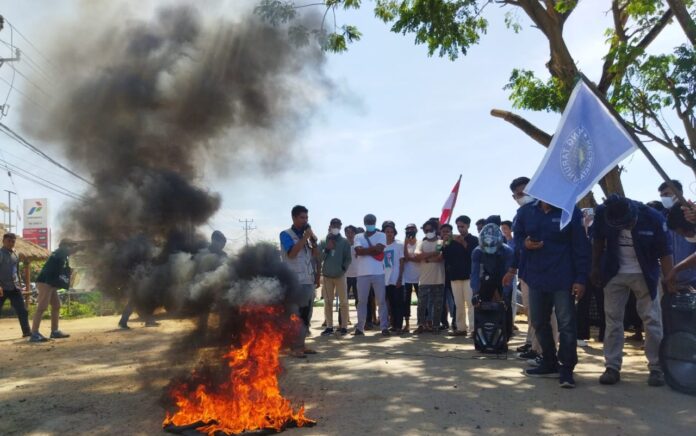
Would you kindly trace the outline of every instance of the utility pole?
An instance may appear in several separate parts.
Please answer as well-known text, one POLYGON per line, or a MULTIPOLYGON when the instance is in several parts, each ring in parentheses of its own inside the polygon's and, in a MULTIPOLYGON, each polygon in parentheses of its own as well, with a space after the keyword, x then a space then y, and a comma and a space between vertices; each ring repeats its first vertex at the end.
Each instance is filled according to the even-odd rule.
POLYGON ((11 195, 14 194, 16 195, 16 193, 12 191, 6 190, 4 191, 8 193, 8 206, 9 210, 8 215, 8 231, 12 233, 12 216, 11 199, 11 195))
POLYGON ((252 226, 252 225, 254 221, 253 219, 249 220, 247 219, 241 220, 240 218, 239 223, 244 223, 244 227, 243 228, 245 232, 245 246, 248 246, 249 242, 249 232, 254 230, 258 227, 252 226))
MULTIPOLYGON (((20 61, 21 53, 19 48, 15 48, 15 58, 0 58, 0 68, 6 62, 15 62, 20 61)), ((3 104, 0 107, 0 118, 6 116, 9 109, 9 105, 3 104)), ((4 17, 0 14, 0 32, 4 27, 4 17)))

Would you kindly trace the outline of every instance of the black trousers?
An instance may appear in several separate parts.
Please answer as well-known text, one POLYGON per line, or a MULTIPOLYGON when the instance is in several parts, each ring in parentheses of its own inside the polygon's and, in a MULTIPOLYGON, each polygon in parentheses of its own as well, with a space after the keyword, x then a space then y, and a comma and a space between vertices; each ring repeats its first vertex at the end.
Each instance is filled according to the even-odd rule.
POLYGON ((417 295, 418 291, 418 283, 405 283, 403 288, 404 292, 403 299, 404 297, 404 307, 405 309, 403 314, 406 321, 409 321, 411 314, 411 301, 413 293, 417 295))
POLYGON ((31 334, 31 329, 29 325, 28 315, 21 292, 15 288, 11 290, 4 290, 3 296, 0 299, 0 313, 7 298, 10 300, 11 305, 18 317, 19 322, 23 335, 31 334))
POLYGON ((577 303, 577 321, 578 339, 586 340, 590 339, 590 329, 591 325, 590 312, 591 302, 594 297, 595 300, 599 319, 600 337, 603 336, 605 320, 604 309, 604 296, 603 289, 595 286, 588 280, 586 286, 585 294, 583 296, 577 303))
POLYGON ((388 285, 386 288, 386 296, 391 312, 391 326, 395 329, 400 331, 403 327, 403 322, 405 309, 404 304, 404 297, 403 299, 404 290, 403 286, 399 287, 392 285, 388 285))

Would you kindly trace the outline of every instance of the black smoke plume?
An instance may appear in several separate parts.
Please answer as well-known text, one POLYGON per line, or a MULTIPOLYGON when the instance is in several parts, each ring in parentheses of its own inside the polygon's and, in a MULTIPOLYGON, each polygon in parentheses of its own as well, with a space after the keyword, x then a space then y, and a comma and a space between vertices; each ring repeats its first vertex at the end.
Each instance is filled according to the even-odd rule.
MULTIPOLYGON (((199 230, 221 206, 221 198, 214 188, 201 185, 207 167, 223 168, 231 175, 247 167, 250 160, 263 169, 277 169, 296 155, 296 141, 307 120, 328 92, 331 84, 323 72, 324 56, 318 45, 297 46, 289 41, 286 28, 268 26, 249 13, 232 22, 221 18, 212 19, 194 7, 161 8, 150 21, 123 16, 90 16, 89 31, 69 32, 70 39, 56 38, 55 47, 49 53, 62 77, 50 99, 32 94, 47 110, 43 113, 27 107, 23 115, 23 128, 48 143, 57 144, 79 172, 88 172, 94 186, 85 193, 86 201, 73 204, 62 218, 64 234, 84 241, 96 288, 120 300, 132 299, 138 311, 147 313, 162 306, 177 314, 194 315, 205 314, 214 306, 232 306, 253 303, 292 303, 295 280, 279 262, 276 250, 266 246, 246 251, 233 259, 224 259, 206 250, 207 238, 199 230)), ((54 35, 65 34, 56 28, 54 35)))

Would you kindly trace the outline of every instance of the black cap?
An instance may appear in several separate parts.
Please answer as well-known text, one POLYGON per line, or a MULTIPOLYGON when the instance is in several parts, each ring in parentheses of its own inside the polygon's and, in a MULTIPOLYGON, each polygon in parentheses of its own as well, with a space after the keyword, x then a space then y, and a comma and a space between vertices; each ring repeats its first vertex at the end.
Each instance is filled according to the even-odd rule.
POLYGON ((606 207, 605 219, 608 225, 613 227, 624 228, 629 227, 635 220, 637 216, 637 209, 633 202, 628 198, 620 196, 617 194, 612 194, 605 200, 604 204, 606 207))
POLYGON ((330 225, 339 224, 337 225, 342 225, 342 223, 340 219, 338 218, 332 218, 330 222, 330 225))

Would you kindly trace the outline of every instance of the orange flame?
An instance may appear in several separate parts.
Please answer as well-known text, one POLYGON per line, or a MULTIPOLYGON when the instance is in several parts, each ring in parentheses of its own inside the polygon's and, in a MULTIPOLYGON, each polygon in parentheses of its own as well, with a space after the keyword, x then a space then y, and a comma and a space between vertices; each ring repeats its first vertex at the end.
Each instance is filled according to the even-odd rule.
MULTIPOLYGON (((279 326, 279 319, 285 318, 282 314, 283 309, 276 307, 242 308, 241 314, 245 315, 245 328, 241 335, 241 346, 230 350, 224 357, 227 361, 229 372, 226 381, 212 389, 204 384, 199 384, 192 390, 183 382, 172 388, 171 394, 177 407, 175 414, 167 413, 163 425, 183 426, 198 422, 206 423, 196 430, 212 435, 219 431, 230 434, 263 429, 274 429, 279 432, 292 423, 299 427, 316 422, 305 417, 303 405, 294 413, 289 401, 281 395, 277 379, 280 369, 279 354, 287 327, 279 326)), ((290 321, 294 330, 298 328, 300 320, 294 314, 290 321)))

